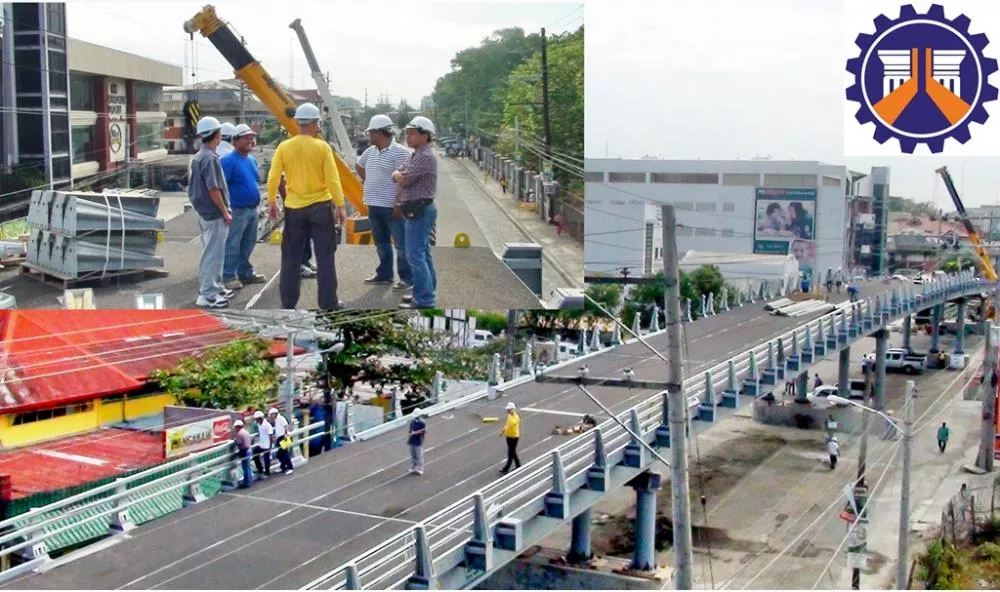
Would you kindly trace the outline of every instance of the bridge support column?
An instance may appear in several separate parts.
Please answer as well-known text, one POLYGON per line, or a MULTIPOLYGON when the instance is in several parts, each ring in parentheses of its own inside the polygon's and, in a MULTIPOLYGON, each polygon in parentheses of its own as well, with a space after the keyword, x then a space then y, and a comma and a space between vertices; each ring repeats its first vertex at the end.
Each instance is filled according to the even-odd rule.
POLYGON ((629 484, 636 492, 636 510, 635 547, 631 569, 642 571, 652 571, 656 569, 655 541, 656 527, 656 501, 657 491, 660 487, 661 477, 659 473, 646 471, 634 478, 629 484))
POLYGON ((964 349, 965 325, 967 300, 963 298, 958 301, 957 306, 956 329, 956 335, 954 347, 954 354, 959 355, 964 355, 964 349))
POLYGON ((591 509, 588 508, 572 519, 571 544, 570 552, 567 556, 567 561, 572 564, 578 564, 587 562, 592 558, 591 543, 591 509))
POLYGON ((933 307, 932 315, 931 346, 929 352, 933 354, 939 353, 939 325, 942 323, 944 304, 933 307))
POLYGON ((889 334, 887 330, 881 329, 874 334, 876 342, 875 383, 874 382, 875 394, 875 409, 880 410, 885 410, 886 354, 889 334))
POLYGON ((847 347, 839 351, 838 382, 838 394, 843 397, 849 398, 850 394, 850 385, 849 381, 850 373, 850 362, 851 348, 847 347))
POLYGON ((809 377, 808 371, 803 371, 796 377, 795 394, 795 401, 801 403, 807 402, 807 396, 809 385, 808 377, 809 377))
POLYGON ((414 530, 415 539, 414 544, 415 555, 414 562, 414 572, 406 582, 405 588, 409 590, 430 590, 437 589, 437 584, 435 576, 433 572, 432 559, 425 529, 423 525, 417 525, 414 530))
POLYGON ((909 314, 904 317, 903 328, 903 348, 909 350, 911 346, 912 322, 912 315, 909 314))

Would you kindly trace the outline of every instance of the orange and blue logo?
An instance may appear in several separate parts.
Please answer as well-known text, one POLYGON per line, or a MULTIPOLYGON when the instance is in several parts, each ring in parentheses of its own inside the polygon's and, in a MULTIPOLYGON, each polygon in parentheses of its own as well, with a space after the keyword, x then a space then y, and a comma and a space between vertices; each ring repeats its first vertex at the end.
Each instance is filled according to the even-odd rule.
POLYGON ((989 43, 986 34, 969 34, 970 19, 963 14, 952 20, 947 19, 942 6, 935 4, 924 14, 918 14, 912 5, 904 5, 897 20, 881 15, 874 20, 875 34, 859 34, 854 43, 860 48, 860 56, 848 60, 847 69, 854 77, 854 84, 846 90, 847 99, 860 105, 855 117, 859 124, 875 123, 874 139, 881 144, 896 137, 903 153, 912 154, 918 144, 925 144, 932 153, 943 153, 946 139, 953 138, 964 145, 971 138, 970 123, 985 124, 990 116, 984 105, 999 98, 997 88, 989 84, 989 76, 998 70, 997 60, 986 57, 985 50, 989 43))

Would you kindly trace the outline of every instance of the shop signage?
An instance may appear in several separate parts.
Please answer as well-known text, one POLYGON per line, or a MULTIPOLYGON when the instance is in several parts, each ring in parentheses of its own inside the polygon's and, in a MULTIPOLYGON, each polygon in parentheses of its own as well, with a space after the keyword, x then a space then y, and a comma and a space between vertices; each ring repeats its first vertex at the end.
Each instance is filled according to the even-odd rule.
POLYGON ((165 429, 164 436, 165 458, 171 458, 187 454, 208 448, 231 439, 231 419, 227 416, 219 416, 213 418, 201 420, 165 429))
POLYGON ((125 153, 127 141, 128 125, 125 121, 110 121, 108 124, 108 137, 109 161, 114 163, 121 162, 125 159, 125 153))
POLYGON ((107 83, 108 109, 108 119, 112 121, 124 121, 127 116, 127 101, 126 86, 123 80, 109 79, 107 83))

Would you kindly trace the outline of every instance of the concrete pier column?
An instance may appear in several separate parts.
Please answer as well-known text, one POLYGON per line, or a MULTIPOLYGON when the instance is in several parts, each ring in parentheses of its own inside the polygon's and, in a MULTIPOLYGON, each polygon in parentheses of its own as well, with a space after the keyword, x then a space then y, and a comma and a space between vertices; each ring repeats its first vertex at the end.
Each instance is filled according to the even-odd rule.
POLYGON ((571 542, 570 552, 567 556, 567 562, 576 564, 588 561, 592 558, 591 543, 591 510, 589 508, 576 516, 572 521, 571 542))
POLYGON ((643 571, 652 571, 656 569, 656 554, 655 545, 656 523, 656 498, 661 480, 661 474, 647 471, 634 478, 629 484, 636 492, 636 510, 635 547, 631 569, 643 571))
POLYGON ((903 327, 903 348, 909 350, 911 346, 912 320, 912 315, 907 314, 904 318, 903 327))
POLYGON ((838 380, 838 394, 843 397, 849 398, 850 394, 850 363, 851 347, 843 348, 839 353, 838 380))
POLYGON ((942 321, 943 315, 943 304, 934 307, 932 313, 932 317, 931 346, 929 352, 933 354, 939 353, 939 327, 942 321))
POLYGON ((875 409, 884 411, 886 403, 885 393, 886 373, 886 353, 889 334, 887 330, 883 329, 878 331, 874 335, 876 342, 876 357, 874 383, 875 405, 875 409))
POLYGON ((807 402, 807 395, 809 388, 809 375, 808 371, 804 371, 797 375, 795 389, 795 400, 798 402, 807 402))
POLYGON ((954 349, 954 354, 964 354, 965 321, 966 317, 966 309, 967 303, 965 298, 958 300, 957 306, 956 331, 957 332, 955 340, 954 349))

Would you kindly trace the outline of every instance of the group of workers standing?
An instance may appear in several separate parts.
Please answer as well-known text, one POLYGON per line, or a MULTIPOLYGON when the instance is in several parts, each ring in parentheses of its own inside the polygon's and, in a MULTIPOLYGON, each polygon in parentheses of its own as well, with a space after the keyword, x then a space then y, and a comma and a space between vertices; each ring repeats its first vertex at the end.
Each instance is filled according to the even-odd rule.
MULTIPOLYGON (((405 127, 406 139, 413 152, 395 142, 391 118, 376 114, 366 130, 371 143, 358 160, 357 173, 364 183, 364 203, 368 208, 379 265, 365 284, 392 284, 392 289, 402 293, 400 309, 433 308, 436 304, 437 279, 430 247, 436 221, 437 161, 430 146, 436 127, 427 117, 417 116, 405 127)), ((317 277, 318 309, 340 310, 335 257, 340 227, 347 221, 345 198, 332 147, 319 136, 321 112, 314 104, 306 103, 298 107, 294 115, 299 133, 277 145, 267 177, 266 188, 269 218, 276 222, 280 217, 277 198, 283 199, 284 227, 282 235, 279 290, 282 309, 295 309, 299 301, 302 277, 317 277), (308 263, 315 252, 316 267, 308 263)), ((257 272, 249 260, 258 239, 258 211, 262 200, 257 164, 251 152, 256 145, 256 134, 246 123, 235 126, 207 115, 198 122, 196 130, 202 146, 192 160, 187 193, 197 214, 203 250, 199 265, 197 307, 227 308, 236 291, 249 284, 266 282, 268 278, 257 272)))
POLYGON ((242 419, 238 419, 233 423, 234 439, 242 473, 241 488, 248 488, 255 479, 251 461, 256 469, 258 479, 268 479, 271 475, 272 459, 277 459, 281 470, 286 475, 291 475, 294 471, 292 460, 292 443, 290 425, 288 419, 281 415, 276 408, 270 408, 266 414, 258 410, 252 415, 252 422, 256 429, 256 442, 242 419))

